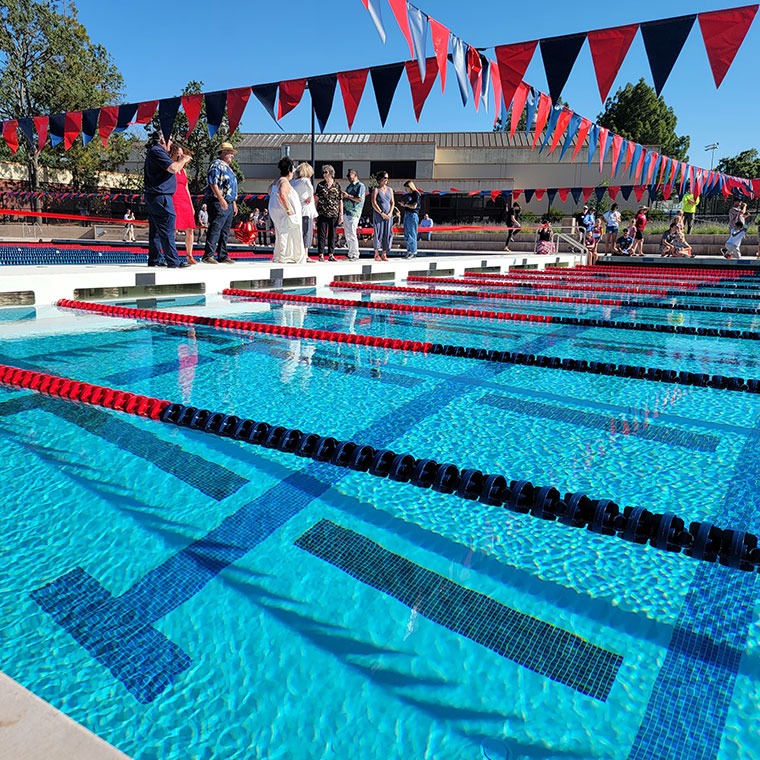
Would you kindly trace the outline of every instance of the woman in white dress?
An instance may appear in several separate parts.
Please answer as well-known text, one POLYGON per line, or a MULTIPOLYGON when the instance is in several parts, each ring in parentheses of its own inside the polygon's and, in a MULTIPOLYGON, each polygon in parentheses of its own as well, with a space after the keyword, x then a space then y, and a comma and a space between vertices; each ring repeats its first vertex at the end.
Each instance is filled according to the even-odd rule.
POLYGON ((294 167, 293 162, 289 157, 283 157, 278 163, 280 177, 270 188, 269 214, 275 226, 276 238, 272 260, 276 263, 305 263, 307 259, 302 238, 301 211, 301 203, 297 192, 290 184, 293 174, 294 167))
POLYGON ((314 221, 317 216, 316 206, 314 200, 314 190, 311 179, 314 173, 312 166, 306 162, 302 162, 297 168, 295 172, 295 179, 292 180, 291 185, 297 192, 301 201, 301 207, 303 234, 303 242, 307 255, 313 241, 314 227, 314 221))

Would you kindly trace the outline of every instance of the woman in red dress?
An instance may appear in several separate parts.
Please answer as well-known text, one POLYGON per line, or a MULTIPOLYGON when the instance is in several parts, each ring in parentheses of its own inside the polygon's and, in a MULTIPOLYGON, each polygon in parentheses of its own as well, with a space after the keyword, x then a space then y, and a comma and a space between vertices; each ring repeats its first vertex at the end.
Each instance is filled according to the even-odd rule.
MULTIPOLYGON (((187 265, 198 264, 193 255, 195 220, 195 213, 188 187, 188 180, 184 168, 176 174, 177 180, 177 189, 173 197, 174 206, 176 217, 176 223, 175 227, 177 231, 184 231, 187 265)), ((179 160, 184 156, 192 155, 189 151, 185 150, 179 145, 175 143, 171 149, 171 156, 173 161, 179 160)))

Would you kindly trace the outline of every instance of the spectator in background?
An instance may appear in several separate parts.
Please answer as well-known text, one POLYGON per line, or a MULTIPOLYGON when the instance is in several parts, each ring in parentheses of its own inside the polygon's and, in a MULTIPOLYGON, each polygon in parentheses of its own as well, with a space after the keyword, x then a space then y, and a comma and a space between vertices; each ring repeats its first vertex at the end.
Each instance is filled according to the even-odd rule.
POLYGON ((336 261, 335 256, 336 229, 343 221, 343 202, 341 186, 335 180, 335 171, 333 166, 326 164, 322 168, 323 179, 317 185, 315 192, 317 216, 318 251, 320 261, 324 261, 324 253, 327 249, 328 261, 336 261))
POLYGON ((403 223, 406 252, 403 258, 412 258, 416 256, 417 252, 417 238, 419 218, 419 210, 421 195, 417 189, 414 182, 410 180, 404 183, 404 185, 408 192, 402 196, 401 200, 398 204, 403 211, 403 223))
POLYGON ((618 203, 613 203, 610 210, 603 215, 605 223, 605 254, 611 253, 613 249, 615 241, 617 237, 622 216, 618 209, 618 203))
MULTIPOLYGON (((426 213, 423 218, 419 223, 419 227, 430 230, 434 225, 433 220, 426 213)), ((432 232, 428 230, 426 239, 429 241, 432 239, 432 232)), ((422 239, 422 233, 418 231, 418 240, 422 239)))
POLYGON ((546 255, 554 253, 554 246, 552 242, 552 237, 553 231, 551 226, 547 221, 538 231, 537 236, 537 240, 535 249, 535 253, 541 255, 546 255))
MULTIPOLYGON (((183 167, 177 174, 177 188, 173 198, 176 217, 175 227, 177 231, 184 231, 185 237, 186 261, 188 265, 194 265, 198 263, 193 255, 194 241, 195 213, 188 187, 187 175, 183 167)), ((183 149, 179 144, 175 143, 171 149, 170 156, 175 161, 180 160, 185 156, 192 157, 192 153, 183 149)))
POLYGON ((314 173, 313 167, 308 162, 303 162, 298 165, 295 173, 295 177, 290 183, 297 193, 301 204, 301 219, 303 244, 307 255, 313 241, 314 225, 314 220, 317 216, 314 194, 314 190, 311 179, 314 173))
POLYGON ((685 221, 685 231, 687 234, 691 234, 695 217, 695 213, 700 201, 700 197, 692 195, 690 183, 687 183, 686 188, 686 192, 682 199, 682 209, 684 213, 685 221))
POLYGON ((207 234, 208 222, 208 215, 207 204, 203 203, 201 207, 198 212, 198 221, 200 229, 199 236, 199 243, 203 242, 203 240, 207 234))
POLYGON ((661 238, 659 251, 660 255, 666 257, 674 255, 676 250, 673 242, 678 232, 678 225, 676 221, 672 221, 669 229, 664 232, 661 238))
POLYGON ((133 223, 136 219, 131 207, 127 206, 123 219, 125 223, 125 230, 123 236, 122 241, 127 242, 135 242, 135 236, 133 223))
POLYGON ((172 161, 168 151, 172 141, 167 142, 161 133, 157 131, 151 136, 150 147, 147 152, 144 167, 144 195, 149 224, 148 266, 159 266, 162 252, 165 259, 165 265, 170 268, 180 268, 186 266, 179 259, 176 248, 175 237, 175 223, 176 217, 172 198, 177 188, 176 174, 188 163, 191 157, 185 156, 179 161, 172 161))
POLYGON ((586 207, 586 211, 583 216, 582 223, 585 228, 587 232, 591 232, 595 225, 596 221, 596 217, 595 212, 593 208, 586 207))
POLYGON ((258 216, 256 225, 259 232, 259 240, 262 245, 270 245, 269 233, 270 221, 268 211, 265 207, 258 216))
POLYGON ((621 236, 617 238, 614 248, 614 253, 619 255, 630 256, 634 242, 635 230, 635 226, 631 225, 626 228, 621 236))
POLYGON ((737 221, 730 231, 730 235, 724 247, 720 250, 726 259, 741 258, 740 246, 742 241, 746 235, 746 230, 742 221, 737 221))
POLYGON ((347 173, 349 184, 342 194, 343 200, 343 225, 348 251, 348 259, 354 261, 359 260, 359 249, 357 232, 366 197, 366 186, 358 178, 358 173, 353 169, 349 169, 347 173))
POLYGON ((229 256, 227 250, 227 241, 234 217, 237 213, 236 201, 238 188, 237 178, 230 165, 236 151, 230 142, 222 142, 219 148, 218 157, 210 165, 208 173, 208 182, 205 199, 209 214, 209 227, 202 261, 206 263, 236 263, 229 256), (218 259, 213 259, 216 253, 218 259))
POLYGON ((373 188, 371 200, 373 211, 374 243, 374 259, 378 261, 388 261, 388 254, 391 250, 393 238, 393 222, 395 206, 394 191, 388 186, 389 178, 387 172, 382 171, 377 176, 378 187, 373 188))
POLYGON ((634 220, 635 232, 635 240, 632 255, 635 256, 643 256, 643 246, 644 236, 647 224, 647 215, 648 207, 644 206, 640 206, 634 220))
POLYGON ((521 212, 521 205, 515 200, 511 205, 507 205, 505 219, 508 230, 505 245, 503 251, 510 252, 509 246, 514 236, 519 232, 521 225, 519 219, 521 212))

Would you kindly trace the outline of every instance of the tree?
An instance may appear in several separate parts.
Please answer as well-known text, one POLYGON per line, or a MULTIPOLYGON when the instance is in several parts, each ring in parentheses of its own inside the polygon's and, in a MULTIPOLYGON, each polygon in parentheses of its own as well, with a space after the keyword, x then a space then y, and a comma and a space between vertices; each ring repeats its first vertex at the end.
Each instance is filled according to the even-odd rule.
MULTIPOLYGON (((77 7, 71 2, 63 6, 55 0, 0 0, 0 118, 15 119, 98 107, 116 103, 122 98, 123 79, 105 48, 91 41, 84 26, 77 19, 77 7)), ((89 188, 96 182, 97 172, 114 170, 126 160, 131 137, 123 135, 112 135, 107 148, 103 148, 96 136, 86 148, 79 141, 66 152, 62 143, 53 148, 48 144, 38 155, 21 134, 16 159, 27 164, 30 191, 35 192, 40 189, 39 165, 71 170, 76 188, 89 188)), ((4 142, 0 147, 0 158, 10 158, 10 152, 4 142)))
POLYGON ((660 153, 683 161, 688 160, 689 137, 676 135, 677 118, 672 108, 668 107, 662 97, 658 97, 653 88, 646 84, 643 77, 636 85, 629 83, 623 88, 618 90, 613 98, 607 98, 604 112, 598 116, 597 123, 622 137, 644 145, 656 145, 660 147, 660 153))
POLYGON ((742 178, 747 178, 752 179, 760 177, 760 155, 756 149, 749 149, 740 153, 735 156, 721 158, 717 166, 717 170, 726 174, 742 178))

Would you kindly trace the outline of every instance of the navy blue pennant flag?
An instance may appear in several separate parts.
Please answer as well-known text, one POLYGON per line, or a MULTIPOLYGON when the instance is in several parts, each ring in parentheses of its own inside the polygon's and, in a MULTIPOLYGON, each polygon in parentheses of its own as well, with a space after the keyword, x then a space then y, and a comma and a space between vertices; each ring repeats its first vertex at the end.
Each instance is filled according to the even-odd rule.
POLYGON ((82 111, 82 137, 83 145, 87 145, 94 137, 97 132, 97 128, 100 109, 98 108, 88 109, 82 111))
POLYGON ((696 18, 695 14, 643 23, 640 27, 655 86, 656 94, 660 94, 684 45, 696 18))
POLYGON ((633 185, 625 185, 620 188, 621 194, 624 200, 628 201, 630 196, 633 189, 633 185))
POLYGON ((119 106, 116 126, 113 131, 116 132, 122 132, 126 130, 130 123, 134 121, 138 108, 138 104, 124 104, 119 106))
POLYGON ((558 190, 557 188, 550 188, 552 189, 547 189, 546 194, 550 208, 553 204, 558 190))
POLYGON ((328 75, 312 77, 308 79, 308 85, 316 117, 320 127, 320 132, 324 132, 325 127, 333 106, 334 96, 337 83, 337 74, 328 74, 328 75))
POLYGON ((24 118, 18 119, 17 125, 19 130, 20 130, 27 140, 30 147, 34 149, 34 123, 33 118, 24 118))
POLYGON ((404 69, 404 62, 383 66, 370 68, 370 73, 379 113, 382 125, 385 125, 391 104, 397 87, 404 69))
POLYGON ((580 203, 582 192, 582 187, 574 187, 570 189, 570 191, 576 205, 580 203))
POLYGON ((226 90, 208 93, 204 96, 209 136, 212 137, 216 134, 222 122, 226 106, 227 96, 226 90))
POLYGON ((607 192, 607 186, 597 186, 595 189, 595 194, 598 202, 601 202, 603 198, 607 192))
POLYGON ((526 189, 528 190, 524 190, 524 194, 525 202, 526 204, 530 202, 532 199, 534 195, 535 191, 534 189, 526 189))
POLYGON ((181 101, 180 97, 174 97, 160 100, 158 109, 159 123, 162 135, 168 141, 172 133, 174 124, 181 101))
POLYGON ((65 113, 60 113, 49 116, 49 126, 51 145, 54 147, 63 141, 65 128, 65 113))
POLYGON ((580 51, 586 39, 586 33, 576 34, 543 39, 539 42, 550 94, 553 102, 557 103, 580 51))
POLYGON ((276 123, 275 106, 277 94, 278 83, 269 83, 271 84, 257 85, 252 87, 252 92, 268 112, 272 118, 276 123))

